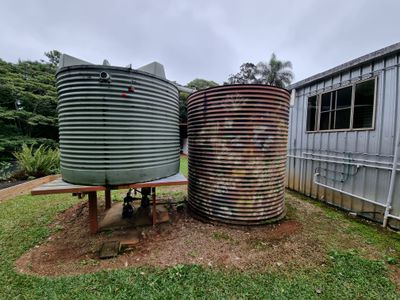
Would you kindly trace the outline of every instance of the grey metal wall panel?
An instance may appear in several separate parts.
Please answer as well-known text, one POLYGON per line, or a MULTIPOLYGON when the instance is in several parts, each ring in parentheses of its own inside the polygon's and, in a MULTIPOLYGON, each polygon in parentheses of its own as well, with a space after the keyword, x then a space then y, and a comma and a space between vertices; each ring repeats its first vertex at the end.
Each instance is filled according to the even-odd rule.
MULTIPOLYGON (((342 156, 357 159, 385 162, 385 166, 390 167, 393 159, 396 130, 399 126, 397 118, 400 114, 399 90, 400 86, 399 67, 399 55, 392 55, 388 57, 343 71, 339 74, 322 79, 318 82, 299 87, 296 91, 296 98, 293 106, 290 110, 289 139, 288 145, 289 151, 289 158, 287 168, 287 187, 307 195, 346 209, 355 211, 377 221, 382 221, 383 207, 318 186, 313 182, 315 173, 318 168, 331 170, 335 174, 343 170, 343 166, 337 164, 294 158, 303 156, 304 152, 342 156), (306 133, 307 100, 309 96, 350 84, 373 76, 377 76, 375 119, 375 128, 371 130, 306 133)), ((381 203, 386 202, 391 172, 387 170, 361 167, 354 176, 343 182, 320 178, 320 182, 338 189, 381 203)), ((392 214, 400 216, 400 175, 398 173, 394 195, 392 214)), ((395 220, 390 220, 393 225, 395 220)))

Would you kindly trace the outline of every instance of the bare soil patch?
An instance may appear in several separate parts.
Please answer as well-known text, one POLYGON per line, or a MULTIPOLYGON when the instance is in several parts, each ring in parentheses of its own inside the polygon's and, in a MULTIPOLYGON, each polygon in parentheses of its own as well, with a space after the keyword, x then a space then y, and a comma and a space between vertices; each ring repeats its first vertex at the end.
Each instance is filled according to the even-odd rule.
MULTIPOLYGON (((327 253, 331 248, 342 249, 360 249, 361 254, 375 258, 381 255, 374 247, 365 243, 362 239, 349 234, 345 230, 346 226, 326 217, 322 209, 310 203, 287 195, 288 214, 285 219, 275 224, 255 227, 233 227, 204 223, 195 219, 185 212, 179 212, 173 207, 170 213, 170 222, 147 227, 109 231, 93 235, 89 233, 87 220, 88 216, 88 208, 86 202, 79 203, 59 215, 51 226, 54 232, 46 241, 27 252, 16 263, 16 267, 20 272, 50 276, 55 276, 86 273, 102 270, 138 266, 147 266, 166 267, 178 264, 196 264, 213 267, 263 271, 279 269, 284 272, 300 268, 304 269, 325 266, 328 258, 327 253), (105 241, 125 240, 127 236, 139 237, 139 242, 135 247, 113 259, 101 260, 97 257, 101 246, 105 241)), ((100 206, 99 212, 105 209, 100 206)))

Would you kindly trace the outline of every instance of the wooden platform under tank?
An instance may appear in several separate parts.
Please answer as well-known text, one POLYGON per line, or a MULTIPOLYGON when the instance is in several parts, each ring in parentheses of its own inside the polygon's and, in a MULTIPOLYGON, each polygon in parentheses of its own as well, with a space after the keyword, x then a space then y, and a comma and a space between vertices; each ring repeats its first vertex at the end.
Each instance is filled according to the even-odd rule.
POLYGON ((62 180, 63 179, 57 179, 39 186, 39 187, 32 189, 31 194, 34 195, 55 194, 64 193, 83 193, 90 192, 105 191, 108 189, 114 190, 117 189, 122 189, 150 187, 170 186, 179 185, 187 185, 187 179, 181 172, 176 174, 165 178, 147 182, 127 184, 107 187, 105 186, 97 186, 81 185, 71 184, 62 180))
POLYGON ((159 217, 161 222, 163 217, 158 216, 157 209, 156 187, 166 186, 187 185, 188 182, 186 177, 181 173, 177 173, 177 174, 164 178, 148 182, 136 183, 113 186, 92 186, 71 184, 66 182, 61 179, 57 179, 33 189, 31 192, 32 195, 44 195, 66 193, 71 193, 80 195, 84 194, 88 194, 89 214, 89 225, 91 233, 96 233, 99 229, 97 205, 97 191, 105 191, 105 206, 106 210, 111 209, 111 190, 122 189, 128 189, 151 188, 151 222, 154 226, 158 221, 159 217))

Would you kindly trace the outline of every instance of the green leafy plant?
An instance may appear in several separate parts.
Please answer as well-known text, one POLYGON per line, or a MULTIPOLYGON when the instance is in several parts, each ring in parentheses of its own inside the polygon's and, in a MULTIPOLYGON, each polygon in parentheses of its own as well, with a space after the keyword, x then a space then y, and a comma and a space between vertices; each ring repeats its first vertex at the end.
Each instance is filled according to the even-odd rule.
POLYGON ((27 176, 40 177, 56 173, 58 172, 60 163, 60 155, 58 149, 50 149, 42 145, 34 150, 34 145, 28 146, 25 143, 22 147, 21 151, 13 153, 18 163, 20 168, 27 176))
POLYGON ((399 262, 398 261, 395 257, 387 256, 385 258, 387 263, 391 265, 395 265, 399 262))
POLYGON ((12 176, 12 172, 11 170, 12 164, 9 162, 4 161, 0 161, 0 181, 6 180, 10 178, 12 176))

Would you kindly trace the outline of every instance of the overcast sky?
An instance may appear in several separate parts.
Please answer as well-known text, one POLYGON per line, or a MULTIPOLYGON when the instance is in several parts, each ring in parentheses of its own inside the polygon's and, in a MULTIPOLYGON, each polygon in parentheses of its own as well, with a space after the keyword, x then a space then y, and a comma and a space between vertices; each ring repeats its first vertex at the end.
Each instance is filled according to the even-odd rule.
POLYGON ((100 0, 88 1, 80 0, 24 0, 0 0, 0 58, 14 63, 19 59, 43 60, 45 51, 55 49, 94 63, 101 63, 106 57, 112 65, 139 67, 153 61, 158 61, 164 64, 168 79, 184 84, 195 78, 204 78, 222 83, 230 74, 238 72, 241 63, 266 61, 274 51, 280 59, 292 61, 296 81, 300 80, 360 56, 400 41, 400 0, 333 0, 270 1, 202 0, 139 0, 100 0))

